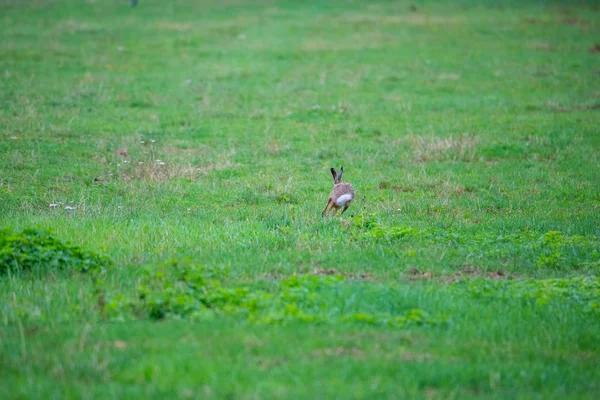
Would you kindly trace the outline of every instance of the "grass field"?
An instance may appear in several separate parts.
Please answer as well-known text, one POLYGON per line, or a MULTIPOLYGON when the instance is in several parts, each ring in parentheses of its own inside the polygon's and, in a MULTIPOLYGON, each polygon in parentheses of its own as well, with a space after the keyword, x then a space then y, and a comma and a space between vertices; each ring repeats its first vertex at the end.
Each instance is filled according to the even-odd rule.
POLYGON ((233 2, 141 0, 134 9, 126 1, 0 0, 0 227, 5 228, 0 239, 0 398, 570 398, 593 399, 600 391, 600 8, 599 2, 505 1, 275 1, 233 2), (328 168, 344 166, 344 179, 353 184, 358 195, 343 217, 320 217, 333 183, 328 168))

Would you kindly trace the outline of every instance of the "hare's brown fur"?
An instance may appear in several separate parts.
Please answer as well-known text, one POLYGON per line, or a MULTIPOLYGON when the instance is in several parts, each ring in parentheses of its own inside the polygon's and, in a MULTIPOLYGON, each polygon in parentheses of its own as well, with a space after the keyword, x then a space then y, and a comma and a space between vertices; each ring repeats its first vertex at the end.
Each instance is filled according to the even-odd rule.
POLYGON ((341 181, 343 173, 343 166, 340 170, 339 174, 336 173, 334 168, 331 168, 331 172, 334 180, 334 184, 333 189, 329 197, 327 204, 323 210, 322 215, 326 214, 328 209, 333 209, 333 216, 337 213, 338 209, 343 207, 341 215, 347 210, 355 196, 355 191, 353 187, 350 183, 342 182, 341 181))

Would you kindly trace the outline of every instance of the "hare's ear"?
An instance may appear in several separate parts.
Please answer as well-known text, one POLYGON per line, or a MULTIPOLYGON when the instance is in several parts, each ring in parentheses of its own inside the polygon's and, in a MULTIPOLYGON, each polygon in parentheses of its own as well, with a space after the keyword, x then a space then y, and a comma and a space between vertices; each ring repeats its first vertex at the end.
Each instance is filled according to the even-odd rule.
POLYGON ((334 180, 335 182, 337 178, 337 175, 335 170, 332 166, 330 170, 334 180))
POLYGON ((343 167, 341 167, 337 178, 340 183, 342 180, 343 171, 343 167))

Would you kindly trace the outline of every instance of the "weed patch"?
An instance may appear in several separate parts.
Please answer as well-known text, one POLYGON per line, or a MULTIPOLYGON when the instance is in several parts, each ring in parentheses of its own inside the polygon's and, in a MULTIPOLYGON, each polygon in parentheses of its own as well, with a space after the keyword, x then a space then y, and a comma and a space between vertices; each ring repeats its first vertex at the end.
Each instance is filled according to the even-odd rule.
POLYGON ((469 282, 457 283, 457 287, 463 288, 476 298, 515 299, 523 299, 534 300, 536 304, 544 305, 560 301, 572 301, 582 306, 584 312, 589 312, 600 317, 600 278, 594 276, 588 277, 579 276, 570 278, 538 279, 508 280, 477 280, 469 282))
MULTIPOLYGON (((340 274, 314 275, 295 275, 277 282, 274 286, 268 289, 257 287, 228 285, 228 269, 209 267, 186 260, 173 260, 156 267, 147 268, 144 272, 136 296, 129 299, 118 296, 106 302, 104 312, 109 318, 124 319, 131 317, 138 317, 154 319, 179 319, 183 318, 202 319, 220 316, 244 316, 250 323, 263 324, 283 324, 295 321, 323 324, 332 323, 354 323, 395 327, 440 325, 446 322, 446 316, 433 316, 421 309, 409 308, 396 312, 378 312, 346 304, 345 295, 353 292, 353 287, 345 282, 345 277, 340 274)), ((390 289, 363 283, 361 289, 368 291, 375 296, 380 288, 384 292, 390 289)))
POLYGON ((425 236, 423 232, 408 226, 391 226, 381 223, 377 218, 376 214, 371 214, 369 215, 359 215, 354 217, 352 226, 353 232, 353 238, 361 240, 378 240, 382 239, 389 240, 404 238, 417 238, 425 236))
POLYGON ((32 229, 26 229, 18 233, 3 228, 0 232, 0 275, 22 272, 43 272, 59 270, 72 270, 80 272, 98 272, 110 265, 111 261, 107 258, 61 241, 45 231, 32 229))
POLYGON ((365 214, 354 217, 350 229, 352 240, 360 242, 383 242, 404 241, 413 243, 426 244, 430 246, 446 246, 456 253, 465 255, 465 262, 469 265, 479 260, 494 257, 502 259, 518 258, 534 270, 564 270, 575 268, 596 270, 600 261, 600 254, 598 250, 600 242, 596 235, 568 235, 556 230, 541 233, 528 230, 522 230, 499 234, 492 232, 480 232, 476 234, 458 232, 454 229, 423 228, 419 229, 404 225, 395 226, 382 223, 376 214, 365 214))

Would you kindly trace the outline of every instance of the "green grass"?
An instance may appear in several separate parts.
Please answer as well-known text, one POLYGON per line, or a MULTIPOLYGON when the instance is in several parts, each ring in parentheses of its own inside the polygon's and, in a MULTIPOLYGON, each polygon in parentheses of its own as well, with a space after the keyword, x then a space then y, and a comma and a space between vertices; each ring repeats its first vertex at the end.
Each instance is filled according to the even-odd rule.
POLYGON ((511 1, 319 2, 263 1, 220 5, 207 1, 142 1, 133 9, 124 1, 0 1, 0 226, 18 233, 27 228, 48 229, 58 239, 111 259, 113 264, 98 272, 82 273, 37 265, 34 273, 15 271, 0 276, 0 398, 399 398, 594 398, 600 390, 600 292, 600 73, 599 64, 600 10, 598 2, 511 1), (332 184, 329 168, 343 166, 358 195, 343 219, 320 217, 332 184), (205 269, 174 273, 165 260, 186 258, 205 269), (415 309, 427 317, 410 320, 415 309), (156 302, 163 308, 157 321, 156 302))

